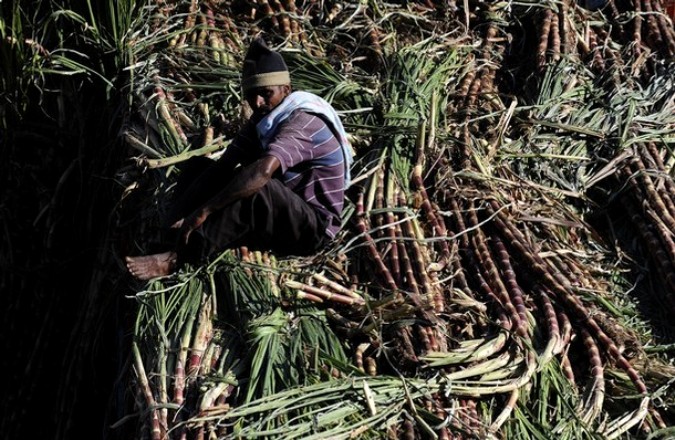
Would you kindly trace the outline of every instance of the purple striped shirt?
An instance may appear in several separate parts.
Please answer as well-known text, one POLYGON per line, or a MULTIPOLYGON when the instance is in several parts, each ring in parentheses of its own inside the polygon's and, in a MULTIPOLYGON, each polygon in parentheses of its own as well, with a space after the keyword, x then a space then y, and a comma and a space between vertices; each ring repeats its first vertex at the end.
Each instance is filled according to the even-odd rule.
POLYGON ((244 163, 266 155, 276 157, 281 165, 281 178, 285 185, 310 204, 327 222, 326 234, 333 239, 341 224, 341 213, 343 208, 345 184, 344 175, 345 171, 344 156, 340 144, 329 127, 320 117, 297 109, 283 122, 270 142, 267 150, 263 151, 259 141, 249 125, 226 150, 225 156, 232 159, 237 156, 244 163), (246 144, 253 144, 257 147, 249 149, 246 144), (249 160, 242 160, 245 156, 249 160))

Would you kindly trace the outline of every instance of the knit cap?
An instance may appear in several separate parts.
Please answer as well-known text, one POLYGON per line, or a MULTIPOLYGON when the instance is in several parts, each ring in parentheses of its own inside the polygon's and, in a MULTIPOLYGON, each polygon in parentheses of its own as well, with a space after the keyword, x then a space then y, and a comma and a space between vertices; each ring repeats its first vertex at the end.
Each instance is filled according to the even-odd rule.
POLYGON ((244 60, 242 74, 242 88, 244 92, 253 88, 262 87, 283 85, 290 84, 290 77, 287 66, 280 54, 270 49, 266 44, 262 38, 256 38, 251 44, 244 60))

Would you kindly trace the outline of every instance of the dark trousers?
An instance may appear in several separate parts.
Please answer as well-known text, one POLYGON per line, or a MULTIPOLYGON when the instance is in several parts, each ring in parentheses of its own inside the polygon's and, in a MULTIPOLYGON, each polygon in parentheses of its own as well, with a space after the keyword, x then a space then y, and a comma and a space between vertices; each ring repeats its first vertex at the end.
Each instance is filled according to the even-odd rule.
MULTIPOLYGON (((179 263, 198 263, 211 254, 230 248, 245 246, 253 250, 269 250, 281 256, 294 255, 309 255, 318 251, 326 242, 325 232, 327 221, 311 206, 277 179, 271 179, 261 190, 249 197, 234 202, 211 214, 201 226, 191 234, 187 244, 180 243, 180 237, 176 237, 178 259, 179 263)), ((168 218, 170 224, 192 213, 223 189, 229 180, 237 178, 237 172, 225 177, 213 160, 202 158, 193 158, 184 166, 174 192, 174 199, 168 218)))

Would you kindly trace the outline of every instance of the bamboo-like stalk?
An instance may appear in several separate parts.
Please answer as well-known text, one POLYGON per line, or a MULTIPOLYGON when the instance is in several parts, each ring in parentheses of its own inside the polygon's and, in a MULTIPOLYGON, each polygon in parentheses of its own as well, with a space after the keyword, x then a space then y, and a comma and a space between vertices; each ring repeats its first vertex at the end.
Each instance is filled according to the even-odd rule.
POLYGON ((397 290, 397 286, 390 272, 386 266, 380 254, 374 241, 370 235, 364 219, 363 193, 359 193, 356 212, 356 223, 357 229, 363 236, 367 244, 367 248, 372 259, 375 264, 378 271, 383 278, 386 285, 390 290, 395 291, 397 290))
POLYGON ((652 5, 650 0, 644 0, 643 4, 644 6, 645 14, 647 25, 648 32, 647 39, 654 42, 657 47, 663 46, 664 44, 660 28, 659 29, 658 21, 653 11, 652 5))
POLYGON ((307 300, 312 302, 320 304, 324 302, 324 300, 320 297, 316 295, 300 290, 297 290, 295 294, 297 299, 303 300, 307 300))
POLYGON ((156 98, 156 108, 158 113, 166 125, 167 128, 173 137, 177 145, 186 145, 188 141, 186 136, 179 123, 173 117, 169 108, 168 99, 167 95, 160 86, 155 86, 154 91, 156 98))
MULTIPOLYGON (((450 197, 449 202, 453 214, 453 218, 457 225, 456 229, 460 235, 460 240, 461 248, 465 249, 465 255, 468 261, 468 266, 474 268, 480 267, 480 263, 476 259, 472 250, 472 246, 466 233, 467 229, 457 201, 454 197, 450 197)), ((475 270, 470 274, 477 282, 480 289, 486 297, 491 299, 494 303, 498 305, 501 313, 505 316, 500 320, 502 326, 509 331, 513 326, 512 318, 491 287, 484 278, 480 270, 475 270)))
POLYGON ((188 160, 194 157, 205 156, 224 148, 228 144, 212 143, 198 149, 190 150, 186 150, 179 154, 174 156, 155 159, 142 158, 137 161, 138 165, 141 166, 151 168, 161 168, 177 164, 188 160))
POLYGON ((593 338, 586 329, 581 328, 581 337, 588 354, 589 363, 591 367, 591 377, 589 385, 587 387, 587 397, 582 410, 581 419, 584 423, 589 424, 598 417, 602 410, 605 393, 605 383, 603 369, 603 365, 599 349, 593 338))
POLYGON ((157 406, 143 363, 140 350, 137 344, 134 342, 132 346, 134 365, 136 372, 136 376, 139 382, 140 388, 144 396, 149 413, 151 430, 151 440, 161 440, 164 436, 164 431, 161 427, 157 406))
POLYGON ((670 215, 675 218, 675 183, 673 179, 668 173, 663 162, 662 158, 653 142, 648 142, 644 147, 639 149, 642 159, 649 164, 653 163, 654 164, 652 168, 657 172, 659 180, 656 187, 663 187, 659 194, 668 208, 670 215))
POLYGON ((365 373, 364 362, 363 360, 365 351, 370 347, 371 343, 360 343, 354 351, 355 365, 360 371, 365 373))
POLYGON ((573 337, 573 330, 571 322, 567 315, 564 311, 559 309, 557 312, 557 316, 560 323, 561 321, 561 346, 564 347, 568 346, 571 341, 573 337))
POLYGON ((447 232, 443 223, 438 218, 427 193, 422 178, 422 168, 420 164, 413 167, 412 180, 411 178, 414 187, 420 194, 422 199, 422 203, 421 207, 427 219, 430 223, 435 237, 439 238, 438 242, 441 247, 441 261, 439 262, 440 266, 438 269, 442 269, 449 259, 450 257, 450 251, 448 242, 445 238, 447 237, 447 232))
POLYGON ((335 292, 339 293, 359 299, 363 299, 358 293, 334 281, 329 279, 323 275, 319 273, 315 273, 311 276, 318 281, 318 282, 327 286, 334 290, 335 292))
POLYGON ((642 23, 643 21, 641 9, 641 4, 642 0, 632 0, 633 5, 634 9, 634 21, 633 40, 636 53, 638 55, 641 51, 641 43, 642 23))
MULTIPOLYGON (((626 372, 636 387, 639 393, 647 393, 647 387, 637 371, 625 358, 615 344, 600 327, 580 301, 565 285, 569 285, 568 281, 554 274, 550 274, 544 267, 543 261, 535 254, 525 251, 522 256, 528 259, 533 268, 539 272, 544 279, 552 283, 548 286, 557 296, 559 300, 569 307, 581 324, 588 326, 588 330, 599 340, 607 351, 615 360, 616 364, 626 372)), ((491 207, 496 213, 495 222, 500 225, 501 232, 508 231, 506 235, 511 235, 514 239, 508 241, 513 244, 518 248, 522 249, 523 238, 519 231, 506 223, 502 219, 503 214, 499 211, 494 200, 491 207)))
MULTIPOLYGON (((571 362, 566 351, 561 354, 560 367, 561 365, 561 371, 570 384, 574 386, 576 383, 575 374, 571 364, 571 362)), ((576 390, 576 386, 572 388, 576 390)))
POLYGON ((504 407, 498 416, 493 420, 488 429, 488 432, 493 435, 497 433, 501 427, 508 419, 516 405, 520 394, 519 389, 514 389, 510 394, 509 398, 504 407))
MULTIPOLYGON (((421 296, 421 292, 418 285, 410 258, 404 241, 401 240, 397 242, 398 251, 401 268, 400 272, 404 275, 404 285, 410 289, 410 295, 413 302, 416 306, 422 307, 421 296)), ((403 237, 403 233, 400 224, 395 225, 397 236, 403 237)))
POLYGON ((427 327, 420 325, 414 325, 413 329, 419 337, 422 346, 419 351, 422 353, 427 353, 434 350, 431 340, 429 332, 427 327))
POLYGON ((186 377, 194 377, 198 374, 201 364, 202 358, 210 342, 213 335, 213 316, 212 303, 205 294, 202 298, 202 304, 197 317, 197 326, 193 338, 186 370, 186 377))
MULTIPOLYGON (((384 167, 380 166, 376 174, 378 176, 377 180, 375 196, 375 209, 379 210, 383 210, 385 206, 384 184, 385 176, 384 171, 384 167)), ((386 233, 382 227, 385 223, 386 213, 383 213, 375 215, 375 224, 378 230, 378 237, 383 237, 386 233)))
POLYGON ((524 294, 517 281, 515 272, 511 264, 509 255, 501 239, 496 234, 492 238, 492 243, 496 250, 497 257, 497 262, 505 279, 508 286, 508 292, 511 300, 517 311, 520 321, 520 326, 515 330, 523 337, 529 337, 529 328, 527 314, 527 310, 523 299, 524 294))
POLYGON ((541 22, 541 26, 539 34, 539 44, 537 48, 536 55, 536 61, 540 71, 544 66, 546 62, 546 54, 548 49, 550 32, 553 13, 550 9, 546 8, 540 13, 543 15, 541 22))
MULTIPOLYGON (((408 242, 410 246, 412 257, 411 261, 415 264, 415 272, 425 294, 432 295, 433 291, 430 278, 427 272, 428 261, 429 259, 426 250, 426 246, 421 245, 425 238, 422 234, 421 229, 414 218, 412 218, 400 224, 406 237, 413 239, 408 242)), ((405 204, 405 198, 400 201, 402 205, 405 204)))
POLYGON ((482 361, 489 358, 503 349, 508 340, 508 336, 505 332, 501 332, 492 339, 481 339, 476 347, 461 349, 456 349, 446 352, 429 352, 421 358, 428 363, 428 367, 438 367, 480 361, 482 361))
POLYGON ((297 290, 305 297, 309 294, 322 300, 331 301, 349 305, 357 304, 358 305, 366 304, 363 298, 351 295, 349 296, 342 294, 336 293, 300 282, 292 280, 288 280, 284 283, 286 287, 297 290))
POLYGON ((550 19, 551 17, 550 32, 549 34, 550 38, 549 45, 551 48, 551 61, 555 63, 559 61, 561 56, 561 46, 560 37, 559 20, 559 16, 551 11, 550 19))
POLYGON ((634 207, 631 200, 626 200, 625 206, 632 221, 645 243, 650 253, 655 257, 651 258, 655 265, 657 272, 665 283, 671 293, 665 296, 666 303, 675 311, 675 298, 671 292, 675 292, 675 271, 672 264, 669 259, 667 253, 663 248, 661 243, 656 234, 651 231, 645 223, 644 219, 640 215, 634 207))
MULTIPOLYGON (((671 216, 668 208, 656 189, 643 163, 640 158, 635 156, 630 159, 631 170, 635 173, 641 184, 639 187, 634 179, 628 178, 629 184, 645 195, 651 207, 656 213, 658 219, 664 222, 670 231, 675 231, 675 219, 671 216)), ((630 171, 626 170, 627 175, 630 171)))
POLYGON ((175 368, 174 389, 173 402, 178 405, 184 404, 186 381, 186 371, 189 346, 192 336, 192 331, 196 318, 196 314, 190 314, 183 326, 183 331, 179 341, 178 353, 175 368))
POLYGON ((498 299, 508 314, 514 327, 514 331, 523 338, 528 338, 526 327, 524 322, 522 322, 517 309, 511 300, 510 294, 503 281, 486 243, 487 239, 479 227, 479 222, 476 213, 476 208, 471 205, 467 212, 470 224, 474 229, 472 233, 472 243, 475 249, 476 254, 476 258, 480 265, 479 269, 485 271, 485 275, 498 299))
MULTIPOLYGON (((456 380, 480 376, 499 370, 506 368, 510 363, 520 363, 520 360, 514 360, 512 356, 508 351, 505 351, 496 357, 483 360, 478 359, 478 362, 463 369, 443 374, 447 380, 456 380)), ((476 362, 476 358, 472 361, 476 362)), ((422 358, 423 361, 426 358, 422 358)))
POLYGON ((387 234, 390 244, 389 260, 391 273, 396 285, 400 285, 401 281, 400 265, 398 251, 398 245, 396 231, 396 226, 397 218, 392 210, 396 205, 398 198, 395 192, 395 182, 394 173, 389 173, 387 180, 385 201, 387 209, 386 214, 386 220, 388 225, 387 230, 387 234))
POLYGON ((548 342, 543 352, 540 356, 540 368, 543 368, 553 356, 559 354, 563 349, 562 338, 560 334, 560 329, 557 316, 555 310, 545 289, 539 285, 534 285, 533 290, 539 299, 541 310, 545 319, 548 335, 548 342))
POLYGON ((658 0, 653 0, 653 9, 655 12, 659 27, 665 41, 665 45, 667 50, 667 56, 672 57, 675 53, 675 29, 673 29, 672 17, 670 23, 668 20, 662 8, 662 3, 658 0))

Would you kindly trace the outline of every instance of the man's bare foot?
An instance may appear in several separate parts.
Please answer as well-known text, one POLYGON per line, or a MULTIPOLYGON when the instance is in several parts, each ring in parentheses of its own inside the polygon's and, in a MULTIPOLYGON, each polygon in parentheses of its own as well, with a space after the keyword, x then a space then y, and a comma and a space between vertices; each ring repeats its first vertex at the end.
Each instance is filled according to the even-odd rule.
POLYGON ((162 253, 144 256, 126 257, 126 264, 131 275, 140 280, 147 280, 158 277, 168 275, 174 270, 177 256, 175 252, 170 251, 162 253))

